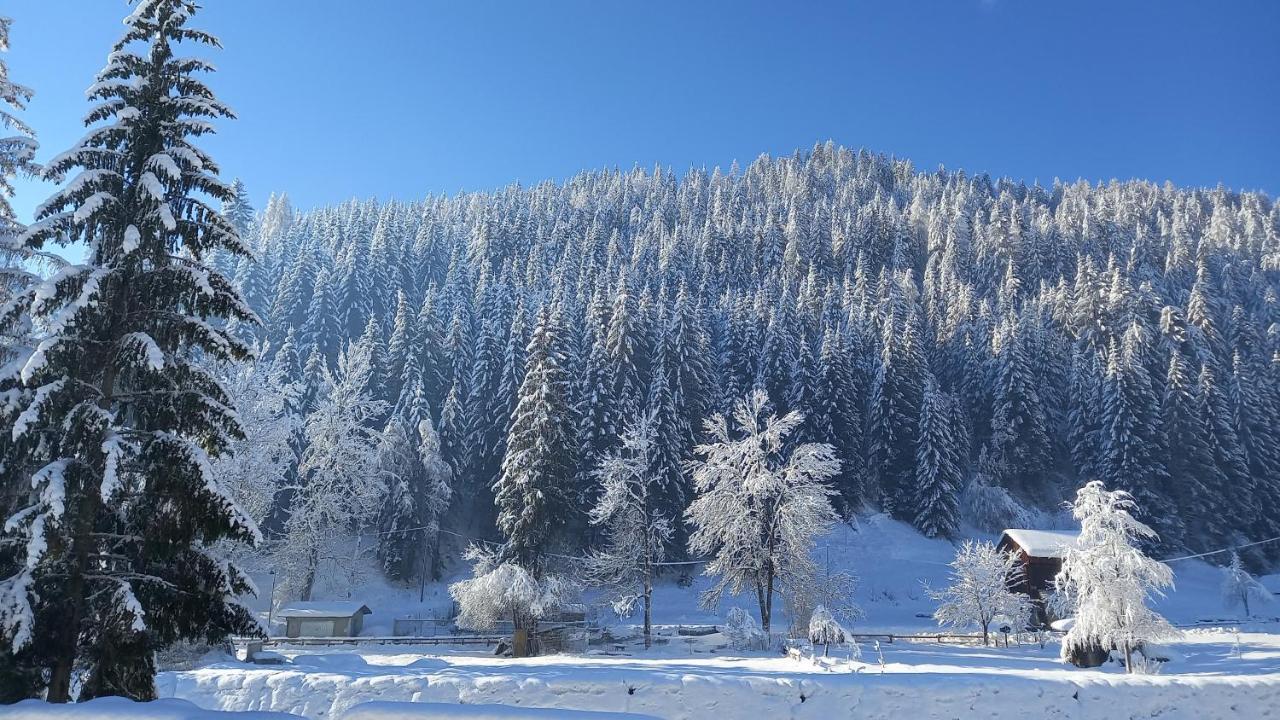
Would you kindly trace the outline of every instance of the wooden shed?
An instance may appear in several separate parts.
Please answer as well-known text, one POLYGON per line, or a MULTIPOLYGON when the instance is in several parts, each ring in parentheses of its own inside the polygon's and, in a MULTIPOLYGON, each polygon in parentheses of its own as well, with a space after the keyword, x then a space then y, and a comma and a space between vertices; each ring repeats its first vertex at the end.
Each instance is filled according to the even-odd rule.
POLYGON ((319 601, 317 602, 296 602, 278 611, 275 615, 286 621, 286 636, 291 638, 302 637, 357 637, 363 628, 363 617, 372 613, 368 607, 358 602, 350 601, 319 601))
POLYGON ((1053 589, 1054 579, 1061 568, 1067 550, 1076 545, 1078 533, 1070 531, 1056 531, 1029 529, 1005 529, 1000 538, 997 548, 1014 554, 1021 564, 1023 571, 1022 578, 1014 589, 1029 596, 1036 607, 1036 619, 1042 624, 1047 624, 1051 619, 1046 611, 1045 602, 1053 589))

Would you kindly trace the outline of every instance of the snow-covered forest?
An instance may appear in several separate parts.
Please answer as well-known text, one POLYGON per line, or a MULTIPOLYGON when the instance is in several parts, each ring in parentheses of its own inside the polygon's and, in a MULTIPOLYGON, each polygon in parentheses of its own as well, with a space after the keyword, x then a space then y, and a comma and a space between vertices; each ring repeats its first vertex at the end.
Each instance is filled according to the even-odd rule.
MULTIPOLYGON (((824 144, 786 158, 761 157, 745 168, 585 172, 566 181, 406 202, 352 201, 340 206, 296 213, 282 193, 257 214, 241 199, 227 210, 245 229, 257 257, 220 261, 264 323, 236 330, 268 346, 264 357, 301 388, 303 416, 314 411, 334 385, 324 379, 345 352, 369 357, 363 392, 384 408, 367 419, 375 427, 433 421, 454 480, 444 527, 466 535, 496 539, 494 497, 505 493, 503 459, 522 438, 511 418, 525 391, 544 392, 553 460, 543 476, 558 524, 544 534, 547 545, 576 550, 592 542, 593 471, 617 444, 624 425, 645 412, 658 418, 658 464, 666 480, 662 513, 680 523, 692 489, 681 467, 702 437, 702 419, 761 387, 775 413, 800 410, 806 417, 794 440, 831 443, 843 468, 832 482, 843 514, 876 506, 932 535, 949 536, 964 521, 988 530, 1018 524, 1027 511, 1054 509, 1088 478, 1133 493, 1165 551, 1202 549, 1280 535, 1280 301, 1280 210, 1266 195, 1128 183, 1035 186, 956 171, 921 171, 905 160, 824 144), (533 388, 525 385, 531 357, 554 355, 556 370, 533 388)), ((428 489, 411 484, 388 496, 382 523, 401 526, 428 489)), ((352 467, 348 483, 381 483, 371 466, 352 467)))
MULTIPOLYGON (((1222 556, 1221 600, 1250 616, 1274 596, 1256 577, 1280 564, 1280 206, 1265 194, 1131 182, 1031 184, 939 168, 829 143, 740 167, 586 171, 562 181, 406 201, 362 200, 298 211, 283 188, 257 209, 244 182, 227 180, 200 140, 234 115, 206 82, 215 66, 180 51, 221 42, 190 24, 199 7, 189 0, 138 0, 87 95, 86 136, 39 166, 35 133, 20 117, 34 91, 0 76, 0 193, 0 699, 157 698, 158 653, 183 643, 203 647, 269 632, 247 600, 265 596, 267 626, 282 604, 374 585, 416 590, 421 610, 430 584, 448 580, 455 629, 491 630, 508 622, 524 653, 540 620, 577 603, 586 585, 621 616, 642 612, 644 650, 658 646, 653 602, 663 583, 687 590, 701 571, 703 609, 743 595, 757 603, 759 619, 737 606, 711 631, 736 651, 802 653, 775 643, 775 613, 814 646, 861 652, 848 624, 860 615, 849 557, 817 563, 818 542, 868 520, 954 554, 945 590, 914 576, 909 590, 937 606, 918 617, 992 641, 1026 633, 1044 651, 1049 628, 1041 601, 1017 589, 1033 559, 1058 561, 1048 609, 1067 620, 1061 654, 1070 661, 1115 649, 1128 672, 1170 661, 1155 644, 1180 634, 1153 606, 1174 584, 1173 562, 1222 556), (1080 535, 1060 554, 1024 557, 974 536, 1079 525, 1080 535), (24 225, 9 203, 20 174, 59 186, 24 225)), ((10 21, 0 17, 0 51, 6 50, 10 21)), ((897 606, 900 587, 877 592, 897 606)))

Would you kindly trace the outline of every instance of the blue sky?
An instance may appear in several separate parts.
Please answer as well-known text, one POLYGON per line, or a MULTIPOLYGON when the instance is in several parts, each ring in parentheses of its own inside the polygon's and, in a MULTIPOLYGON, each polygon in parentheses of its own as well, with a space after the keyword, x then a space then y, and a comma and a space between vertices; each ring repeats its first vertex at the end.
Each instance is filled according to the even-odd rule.
MULTIPOLYGON (((976 0, 807 2, 546 0, 535 2, 393 0, 208 0, 196 24, 221 36, 226 49, 204 53, 220 67, 212 86, 242 116, 206 143, 229 176, 242 176, 260 208, 269 192, 284 190, 303 208, 360 195, 403 198, 563 178, 585 168, 665 165, 675 169, 749 162, 762 152, 783 155, 826 139, 910 158, 921 168, 948 167, 1031 180, 1132 178, 1280 192, 1280 3, 1274 0, 1125 2, 976 0)), ((84 95, 129 9, 115 0, 5 0, 5 13, 14 18, 10 75, 38 91, 25 118, 40 131, 42 160, 62 151, 83 134, 84 95)), ((27 183, 16 201, 23 218, 52 188, 27 183)))

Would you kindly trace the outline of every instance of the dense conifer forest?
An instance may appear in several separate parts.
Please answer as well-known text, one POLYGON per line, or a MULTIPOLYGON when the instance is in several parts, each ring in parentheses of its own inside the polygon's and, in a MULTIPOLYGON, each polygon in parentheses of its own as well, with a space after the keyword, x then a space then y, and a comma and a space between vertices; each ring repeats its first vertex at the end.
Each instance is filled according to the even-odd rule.
MULTIPOLYGON (((806 417, 793 442, 830 442, 842 467, 833 481, 843 515, 878 508, 932 536, 953 536, 964 524, 986 530, 1047 519, 1090 478, 1133 493, 1165 552, 1214 548, 1280 535, 1280 210, 1267 195, 1140 182, 1026 184, 962 171, 920 171, 908 161, 826 143, 784 158, 761 157, 743 169, 588 171, 566 180, 408 202, 359 201, 297 213, 282 194, 256 214, 242 192, 225 212, 243 231, 258 258, 219 259, 263 322, 237 327, 298 390, 298 411, 306 416, 334 386, 374 401, 365 425, 414 430, 429 419, 452 478, 444 511, 422 473, 398 473, 380 502, 381 554, 395 574, 412 575, 412 531, 431 504, 455 533, 498 540, 522 522, 537 546, 579 550, 595 541, 586 517, 596 491, 592 473, 635 417, 652 412, 658 438, 652 462, 664 481, 660 501, 668 517, 680 518, 692 497, 686 464, 709 416, 760 387, 777 414, 799 409, 806 417), (335 368, 360 377, 326 381, 335 368)), ((672 552, 682 554, 687 529, 673 533, 672 552)))

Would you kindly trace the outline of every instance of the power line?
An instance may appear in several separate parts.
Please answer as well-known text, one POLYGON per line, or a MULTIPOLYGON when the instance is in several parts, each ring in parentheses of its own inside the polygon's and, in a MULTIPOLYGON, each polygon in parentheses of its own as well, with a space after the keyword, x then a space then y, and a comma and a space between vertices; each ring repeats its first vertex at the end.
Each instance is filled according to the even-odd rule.
POLYGON ((1163 562, 1177 562, 1180 560, 1191 560, 1195 557, 1204 557, 1212 555, 1216 555, 1221 552, 1229 552, 1237 550, 1244 550, 1245 547, 1252 547, 1258 544, 1265 544, 1269 542, 1276 542, 1280 535, 1273 538, 1268 538, 1263 541, 1254 542, 1242 544, 1234 544, 1234 546, 1221 548, 1221 550, 1213 550, 1206 552, 1197 552, 1196 555, 1186 555, 1179 557, 1171 557, 1163 562))

